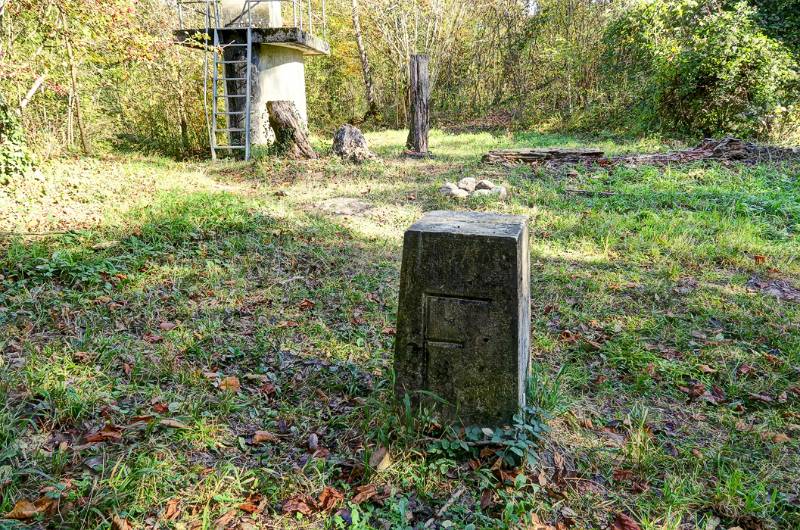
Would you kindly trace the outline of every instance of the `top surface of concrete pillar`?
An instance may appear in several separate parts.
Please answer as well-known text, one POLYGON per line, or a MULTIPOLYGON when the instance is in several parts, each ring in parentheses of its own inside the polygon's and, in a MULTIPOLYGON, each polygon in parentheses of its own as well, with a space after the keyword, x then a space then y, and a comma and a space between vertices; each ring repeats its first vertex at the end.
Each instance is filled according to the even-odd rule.
POLYGON ((281 6, 281 0, 267 0, 256 3, 249 3, 242 0, 221 0, 220 4, 222 15, 222 20, 225 25, 246 26, 251 17, 255 27, 275 28, 279 28, 283 26, 281 6), (248 10, 252 11, 248 14, 248 10))
POLYGON ((483 213, 435 211, 427 214, 407 230, 404 241, 395 357, 396 391, 401 400, 407 393, 414 403, 422 403, 437 410, 442 419, 466 425, 498 426, 511 424, 513 416, 524 406, 529 359, 530 306, 528 231, 525 217, 483 213))

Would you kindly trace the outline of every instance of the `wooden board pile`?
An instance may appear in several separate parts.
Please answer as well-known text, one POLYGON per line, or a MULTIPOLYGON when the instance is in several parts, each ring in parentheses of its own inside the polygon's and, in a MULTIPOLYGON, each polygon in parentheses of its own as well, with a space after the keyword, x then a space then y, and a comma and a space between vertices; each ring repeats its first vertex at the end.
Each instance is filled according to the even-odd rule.
POLYGON ((661 165, 686 163, 707 160, 725 162, 738 162, 752 164, 770 162, 793 161, 800 162, 800 148, 790 148, 757 144, 734 138, 725 138, 720 140, 706 139, 699 146, 685 150, 661 153, 607 157, 602 150, 584 149, 558 149, 554 148, 536 149, 515 149, 490 151, 483 158, 484 162, 510 165, 523 164, 551 166, 558 166, 566 164, 576 164, 609 166, 621 164, 626 165, 661 165))
POLYGON ((561 163, 579 163, 593 161, 598 161, 603 158, 605 154, 602 150, 579 149, 547 148, 545 149, 511 149, 490 151, 483 158, 483 162, 494 163, 521 164, 539 164, 552 162, 561 163))

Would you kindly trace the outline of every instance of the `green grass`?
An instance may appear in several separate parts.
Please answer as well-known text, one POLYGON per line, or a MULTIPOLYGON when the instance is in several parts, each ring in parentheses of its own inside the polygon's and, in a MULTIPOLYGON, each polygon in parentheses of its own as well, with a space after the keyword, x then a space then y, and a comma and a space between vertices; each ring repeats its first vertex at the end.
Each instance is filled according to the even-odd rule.
POLYGON ((622 512, 646 529, 731 527, 780 529, 800 526, 800 323, 800 305, 747 287, 751 277, 800 286, 800 172, 797 167, 700 165, 551 171, 482 165, 479 158, 488 148, 513 146, 592 145, 617 153, 668 149, 654 140, 622 142, 548 135, 432 134, 433 160, 402 159, 403 131, 367 135, 381 160, 354 167, 328 157, 311 162, 192 163, 128 156, 51 163, 36 182, 11 182, 0 197, 11 215, 1 221, 3 231, 67 233, 3 237, 0 273, 0 516, 21 500, 53 499, 51 510, 36 517, 50 528, 109 528, 116 514, 138 527, 214 528, 220 518, 270 527, 346 527, 344 513, 283 514, 288 499, 317 498, 327 485, 341 491, 354 528, 418 528, 435 515, 461 486, 467 488, 435 522, 440 527, 519 528, 533 515, 550 524, 572 521, 577 528, 605 528, 622 512), (550 430, 529 465, 491 470, 494 460, 431 425, 424 411, 406 410, 392 399, 392 348, 403 229, 424 212, 439 207, 525 214, 531 218, 533 375, 530 384, 531 403, 548 413, 550 430), (512 195, 506 203, 473 199, 458 204, 437 194, 438 186, 470 174, 508 185, 512 195), (325 200, 349 196, 372 204, 364 214, 344 217, 325 212, 325 200), (378 446, 389 447, 392 465, 379 472, 367 464, 378 446), (108 424, 119 428, 119 439, 90 444, 85 439, 108 424), (353 504, 358 487, 373 483, 382 499, 353 504), (275 443, 251 444, 256 430, 279 435, 275 443), (613 191, 612 196, 582 196, 565 190, 613 191), (219 387, 231 375, 241 383, 239 391, 219 387), (324 451, 314 454, 307 447, 313 433, 324 451), (253 515, 239 508, 247 503, 260 506, 253 515))

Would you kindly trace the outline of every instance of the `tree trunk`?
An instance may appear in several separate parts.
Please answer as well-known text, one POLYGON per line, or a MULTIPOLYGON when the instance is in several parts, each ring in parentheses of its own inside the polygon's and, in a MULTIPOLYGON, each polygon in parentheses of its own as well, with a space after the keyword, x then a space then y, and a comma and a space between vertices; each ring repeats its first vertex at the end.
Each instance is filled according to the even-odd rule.
POLYGON ((270 126, 275 134, 275 144, 279 152, 292 158, 301 159, 313 159, 318 158, 310 143, 306 126, 302 122, 293 102, 289 101, 269 101, 267 105, 270 126))
POLYGON ((67 17, 63 12, 61 13, 64 32, 64 37, 68 60, 68 64, 70 75, 72 99, 75 106, 75 116, 79 133, 83 155, 88 155, 89 151, 82 114, 78 84, 77 67, 73 50, 72 42, 68 33, 68 26, 67 17))
POLYGON ((352 0, 352 12, 353 26, 360 58, 365 86, 365 93, 368 106, 368 109, 364 119, 376 116, 378 113, 378 106, 372 76, 371 70, 362 35, 362 31, 360 21, 358 0, 352 0))
POLYGON ((428 154, 429 114, 429 101, 430 91, 428 67, 428 57, 424 55, 412 55, 410 65, 410 84, 409 88, 410 100, 410 108, 409 131, 407 142, 407 148, 417 154, 428 154))

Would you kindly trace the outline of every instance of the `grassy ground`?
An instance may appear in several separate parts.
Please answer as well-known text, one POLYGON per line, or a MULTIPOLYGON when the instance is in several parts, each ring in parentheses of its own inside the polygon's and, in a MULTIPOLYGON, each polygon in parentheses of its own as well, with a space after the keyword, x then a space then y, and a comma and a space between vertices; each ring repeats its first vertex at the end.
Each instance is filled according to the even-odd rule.
MULTIPOLYGON (((551 136, 433 135, 434 161, 401 159, 402 132, 385 132, 368 138, 383 159, 357 167, 330 158, 300 163, 264 160, 251 165, 188 163, 132 156, 53 163, 38 179, 12 182, 1 189, 3 231, 68 233, 3 238, 0 273, 0 515, 28 510, 23 521, 0 520, 0 528, 31 524, 57 528, 289 528, 417 528, 427 524, 441 528, 629 528, 760 528, 800 528, 800 261, 800 171, 796 168, 699 166, 549 172, 481 165, 479 156, 492 146, 584 145, 575 138, 551 136), (424 211, 443 207, 527 214, 531 218, 533 346, 532 404, 547 413, 550 430, 528 466, 496 465, 497 452, 451 442, 457 434, 439 431, 423 414, 396 407, 391 396, 391 363, 402 231, 424 211), (470 175, 508 184, 512 195, 506 204, 477 198, 458 204, 437 194, 441 183, 470 175), (330 198, 357 198, 371 208, 350 217, 329 213, 330 198), (566 188, 614 192, 611 196, 567 194, 566 188)), ((614 152, 667 148, 654 142, 621 143, 598 142, 614 152)))

